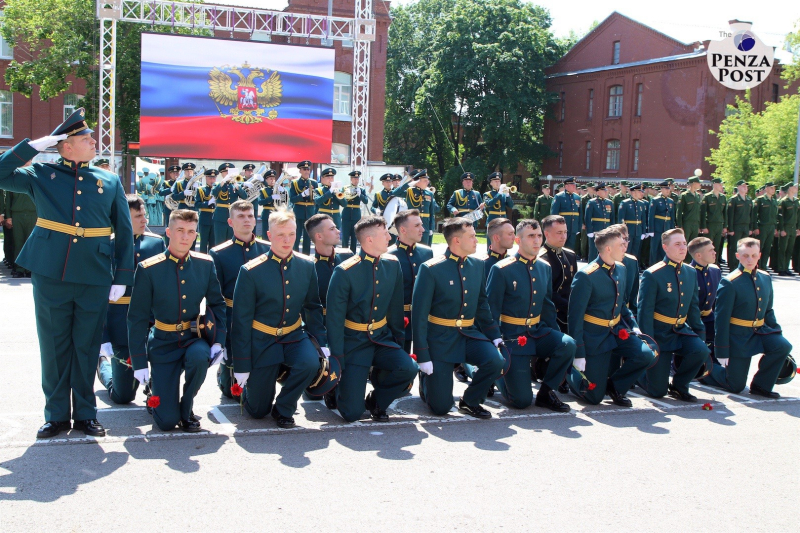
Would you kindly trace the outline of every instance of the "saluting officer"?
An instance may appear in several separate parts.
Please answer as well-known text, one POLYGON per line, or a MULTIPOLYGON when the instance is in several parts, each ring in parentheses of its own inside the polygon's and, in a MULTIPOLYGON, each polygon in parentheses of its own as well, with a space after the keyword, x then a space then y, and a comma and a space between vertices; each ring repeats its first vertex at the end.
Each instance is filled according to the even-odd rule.
POLYGON ((336 170, 332 168, 325 168, 320 175, 320 186, 316 188, 314 200, 318 213, 326 214, 332 218, 337 227, 342 227, 342 216, 340 212, 340 207, 348 205, 344 197, 338 198, 331 188, 333 179, 336 174, 336 170))
POLYGON ((702 197, 699 191, 701 187, 700 178, 696 176, 692 176, 688 178, 688 189, 680 195, 676 208, 676 226, 684 230, 685 236, 685 240, 688 242, 698 236, 701 225, 701 211, 702 197))
POLYGON ((718 288, 722 275, 721 269, 715 265, 717 254, 712 241, 705 237, 699 237, 692 240, 688 245, 688 251, 692 260, 690 264, 695 269, 698 286, 698 300, 701 318, 705 328, 705 342, 710 351, 710 361, 705 364, 709 372, 713 366, 715 325, 715 314, 714 307, 718 288))
POLYGON ((416 209, 419 211, 425 227, 425 234, 422 243, 431 247, 433 233, 436 226, 435 214, 439 209, 433 193, 428 190, 429 180, 426 169, 414 171, 413 176, 413 180, 393 190, 391 195, 405 199, 408 209, 416 209))
POLYGON ((789 264, 797 235, 800 231, 800 221, 798 218, 800 211, 800 202, 796 199, 798 186, 788 183, 784 186, 787 194, 780 202, 779 207, 778 230, 779 230, 778 253, 778 266, 779 274, 785 276, 793 276, 789 269, 789 264))
POLYGON ((753 223, 756 219, 752 216, 753 206, 752 200, 747 196, 748 188, 747 182, 743 180, 739 180, 736 185, 737 190, 737 194, 730 198, 727 208, 728 246, 728 267, 732 273, 738 267, 737 252, 737 246, 739 241, 753 234, 753 223))
POLYGON ((302 253, 309 254, 311 242, 309 236, 305 231, 304 222, 317 213, 314 198, 314 191, 319 184, 314 180, 310 179, 311 163, 309 160, 298 162, 297 167, 300 172, 300 177, 292 181, 289 190, 289 196, 295 217, 296 229, 296 241, 294 245, 294 251, 300 251, 300 243, 302 237, 302 253))
POLYGON ((6 191, 28 194, 34 201, 38 218, 33 233, 15 261, 19 266, 32 272, 33 293, 42 366, 42 386, 45 396, 45 423, 38 431, 37 438, 50 438, 71 427, 70 419, 75 421, 74 428, 93 436, 103 436, 106 432, 96 419, 96 405, 93 384, 108 301, 119 299, 133 280, 133 238, 129 212, 123 187, 116 175, 88 164, 96 155, 96 143, 84 119, 85 111, 80 107, 48 136, 32 141, 25 139, 0 157, 0 188, 6 191), (20 167, 41 152, 55 145, 61 157, 58 162, 20 167), (115 242, 110 240, 113 226, 116 236, 115 242))
MULTIPOLYGON (((244 200, 237 200, 229 207, 230 217, 228 221, 233 233, 233 238, 212 248, 210 255, 214 261, 217 275, 221 288, 226 307, 226 321, 227 331, 231 332, 231 324, 233 309, 233 301, 235 285, 242 266, 249 261, 269 251, 269 243, 256 237, 254 233, 256 226, 256 220, 252 204, 244 200)), ((230 356, 232 336, 228 335, 226 340, 227 358, 220 365, 217 376, 217 383, 223 395, 229 398, 234 398, 231 389, 233 382, 233 362, 230 356)))
POLYGON ((580 232, 582 223, 580 214, 581 199, 575 192, 576 186, 575 179, 571 177, 564 180, 565 191, 558 193, 554 198, 550 214, 562 216, 566 222, 568 231, 568 235, 566 247, 574 250, 575 244, 575 235, 580 232))
POLYGON ((761 253, 760 268, 766 270, 772 249, 775 236, 778 213, 778 201, 774 198, 775 190, 774 182, 767 182, 764 186, 764 194, 756 199, 753 210, 754 221, 753 226, 756 230, 752 233, 759 238, 761 253))
POLYGON ((323 324, 327 315, 326 298, 331 277, 335 267, 354 255, 350 249, 335 247, 341 240, 341 233, 331 217, 324 213, 319 213, 306 220, 305 229, 310 236, 315 248, 315 254, 313 260, 315 264, 320 300, 323 307, 323 324))
POLYGON ((663 250, 660 245, 661 241, 661 235, 666 231, 675 227, 675 206, 674 202, 670 196, 670 184, 669 180, 665 180, 658 185, 662 193, 652 199, 649 208, 648 228, 651 239, 649 264, 653 265, 660 261, 663 256, 663 250))
POLYGON ((643 193, 641 184, 635 184, 630 187, 630 196, 620 202, 617 214, 617 221, 627 227, 629 238, 627 253, 630 254, 638 259, 641 254, 641 244, 644 236, 647 232, 646 227, 647 219, 646 211, 641 201, 643 193))
POLYGON ((487 224, 493 220, 501 217, 505 218, 508 211, 513 209, 514 205, 514 201, 510 194, 505 194, 500 192, 500 187, 502 183, 502 172, 494 172, 487 177, 490 185, 490 190, 484 193, 484 203, 486 207, 487 224))
POLYGON ((736 254, 739 262, 736 269, 722 279, 717 294, 715 309, 715 355, 719 364, 715 364, 711 374, 704 378, 704 382, 735 393, 741 392, 745 387, 752 357, 758 354, 764 354, 759 361, 758 369, 750 384, 750 393, 770 398, 779 398, 779 394, 772 390, 793 346, 785 339, 774 314, 772 281, 770 275, 757 268, 760 257, 760 242, 752 237, 739 240, 736 254))
POLYGON ((356 222, 361 219, 361 204, 368 204, 368 199, 365 188, 360 186, 361 171, 353 170, 348 174, 350 179, 350 187, 356 190, 357 196, 349 200, 345 200, 344 208, 344 212, 342 216, 342 241, 344 247, 349 247, 355 255, 357 244, 357 240, 354 229, 356 222))
POLYGON ((552 287, 551 297, 556 309, 556 319, 562 332, 568 332, 568 307, 572 281, 578 270, 577 265, 577 255, 570 249, 564 248, 568 233, 566 222, 563 218, 557 215, 551 215, 542 220, 542 227, 545 237, 545 242, 538 255, 546 260, 551 267, 552 271, 551 279, 552 287))
MULTIPOLYGON (((468 214, 478 209, 483 209, 485 205, 477 191, 473 190, 474 176, 472 172, 465 172, 461 177, 462 188, 454 191, 447 203, 448 211, 454 216, 460 216, 468 214)), ((477 221, 475 221, 472 226, 477 229, 477 221)))
POLYGON ((258 205, 262 206, 261 214, 262 232, 262 238, 266 240, 269 227, 269 216, 275 209, 274 201, 281 199, 281 195, 276 192, 274 188, 276 177, 276 171, 272 169, 268 169, 264 175, 265 183, 258 199, 258 205))
POLYGON ((533 217, 541 222, 546 217, 550 215, 553 201, 553 197, 551 195, 551 189, 549 183, 543 183, 541 186, 541 193, 537 198, 534 208, 533 217))
MULTIPOLYGON (((101 353, 105 352, 106 356, 101 356, 98 362, 97 376, 107 391, 111 400, 118 404, 127 404, 134 400, 138 384, 134 377, 132 366, 127 362, 130 355, 128 340, 127 315, 132 291, 128 288, 123 296, 115 301, 110 301, 106 317, 106 328, 109 343, 101 348, 101 353)), ((147 219, 144 201, 136 195, 127 195, 127 201, 133 229, 135 261, 142 262, 165 251, 164 241, 159 235, 146 231, 147 219)))
POLYGON ((260 419, 270 413, 280 429, 295 427, 293 415, 304 389, 310 384, 319 368, 319 355, 308 336, 313 336, 320 346, 325 357, 330 357, 319 296, 314 264, 310 257, 293 252, 297 229, 294 213, 281 209, 270 214, 270 251, 246 263, 241 269, 234 292, 234 306, 232 320, 232 349, 235 379, 244 389, 242 400, 244 407, 251 416, 260 419), (275 398, 276 383, 282 366, 288 367, 288 376, 282 384, 280 394, 275 398), (274 280, 270 284, 263 280, 274 280), (276 291, 276 284, 282 288, 276 291))
POLYGON ((639 385, 651 396, 658 398, 668 394, 681 401, 696 402, 697 398, 689 392, 689 384, 706 362, 710 351, 705 343, 705 327, 701 319, 697 279, 694 269, 683 263, 687 252, 687 245, 682 228, 674 228, 663 233, 661 240, 666 257, 652 266, 643 273, 639 295, 638 323, 643 333, 653 338, 657 343, 662 353, 653 367, 649 368, 639 380, 639 385), (671 385, 669 379, 672 362, 670 355, 676 358, 675 371, 671 385))
POLYGON ((443 232, 448 247, 443 256, 436 257, 423 263, 417 276, 412 299, 412 323, 415 351, 421 372, 420 379, 420 396, 436 415, 445 415, 453 405, 453 365, 466 362, 478 368, 458 405, 459 411, 477 418, 491 418, 491 413, 481 405, 496 379, 500 377, 505 360, 496 347, 502 344, 499 328, 492 318, 486 295, 483 261, 469 256, 475 253, 477 242, 473 225, 465 218, 457 217, 444 221, 443 232))
POLYGON ((342 364, 342 379, 335 390, 338 411, 347 422, 358 420, 366 408, 374 421, 388 421, 386 410, 393 401, 406 393, 420 368, 401 347, 404 343, 403 278, 399 262, 395 256, 386 253, 389 245, 389 235, 384 218, 372 215, 357 222, 354 229, 362 250, 359 254, 345 261, 334 270, 328 291, 328 323, 331 352, 342 364), (374 390, 365 396, 366 383, 369 376, 374 390))
POLYGON ((584 218, 584 225, 589 241, 588 262, 593 261, 597 255, 597 249, 595 246, 593 238, 595 234, 613 224, 615 218, 612 201, 608 200, 608 195, 605 183, 601 182, 596 185, 596 197, 587 202, 584 218))
POLYGON ((607 393, 616 405, 631 407, 633 403, 624 395, 653 361, 654 356, 648 345, 629 333, 623 325, 630 327, 634 333, 640 333, 635 318, 625 303, 627 272, 621 261, 624 257, 627 245, 618 231, 608 229, 596 233, 595 240, 598 250, 598 258, 576 274, 572 285, 568 313, 569 332, 576 342, 575 364, 566 378, 572 392, 588 403, 598 405, 607 393), (612 358, 625 360, 621 366, 610 373, 612 358))
POLYGON ((205 181, 205 185, 197 189, 197 198, 195 205, 199 212, 200 253, 206 253, 213 246, 214 240, 214 235, 213 231, 214 227, 213 216, 214 211, 212 199, 212 193, 216 180, 218 174, 218 170, 212 168, 204 171, 205 181))
POLYGON ((497 381, 497 385, 504 398, 513 406, 520 409, 530 406, 533 401, 530 371, 532 357, 549 360, 547 369, 536 397, 536 405, 560 412, 570 411, 569 406, 562 402, 556 393, 572 363, 576 348, 574 339, 561 332, 556 320, 556 310, 552 300, 551 267, 539 254, 543 238, 539 222, 531 218, 518 222, 515 240, 519 247, 515 255, 502 260, 492 267, 487 281, 487 296, 494 320, 498 322, 510 359, 508 371, 497 381))
POLYGON ((169 431, 177 425, 186 432, 198 432, 202 430, 198 419, 192 412, 194 399, 204 381, 210 365, 217 364, 224 355, 223 347, 227 329, 221 318, 225 312, 225 305, 211 256, 191 251, 196 235, 198 214, 190 210, 174 210, 170 216, 170 223, 166 231, 170 239, 168 250, 139 263, 136 272, 128 315, 128 341, 135 378, 144 385, 149 381, 152 395, 160 397, 160 404, 152 410, 154 421, 162 431, 169 431), (215 318, 205 327, 215 329, 213 345, 191 332, 191 321, 198 317, 203 299, 215 318), (180 397, 180 375, 185 371, 185 383, 180 397), (150 320, 155 320, 155 326, 150 327, 150 320))
POLYGON ((723 193, 724 187, 720 178, 714 178, 712 181, 712 190, 704 195, 701 204, 701 218, 700 222, 701 232, 712 241, 717 257, 717 265, 722 258, 722 253, 724 237, 727 232, 727 199, 723 193))
POLYGON ((229 210, 230 204, 238 199, 245 199, 247 195, 246 191, 235 180, 235 176, 228 176, 229 169, 234 168, 233 164, 229 163, 222 163, 218 168, 220 178, 212 190, 213 201, 214 209, 213 217, 215 245, 225 242, 233 237, 233 232, 228 222, 230 215, 229 210))

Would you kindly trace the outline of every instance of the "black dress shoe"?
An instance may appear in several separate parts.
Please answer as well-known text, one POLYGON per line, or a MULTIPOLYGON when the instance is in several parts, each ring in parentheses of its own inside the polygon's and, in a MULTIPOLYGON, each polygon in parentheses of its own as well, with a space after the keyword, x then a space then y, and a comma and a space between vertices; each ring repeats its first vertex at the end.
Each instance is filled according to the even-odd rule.
POLYGON ((422 382, 422 372, 419 372, 418 381, 418 392, 420 397, 424 404, 425 402, 426 404, 426 399, 424 394, 422 382))
POLYGON ((191 433, 196 433, 202 431, 202 428, 199 420, 193 419, 191 415, 189 420, 181 420, 178 425, 184 432, 191 433))
POLYGON ((569 391, 569 387, 566 381, 566 380, 560 384, 558 388, 558 392, 564 394, 568 393, 569 391))
POLYGON ((75 421, 73 425, 74 429, 82 430, 87 436, 101 437, 106 436, 106 432, 103 426, 95 419, 86 419, 88 420, 75 421))
POLYGON ((765 397, 771 399, 776 399, 780 398, 780 394, 776 392, 772 391, 768 391, 756 385, 750 384, 750 395, 757 395, 765 397))
POLYGON ((492 383, 487 393, 487 397, 492 397, 494 396, 496 391, 496 387, 494 383, 492 383))
POLYGON ((469 378, 462 364, 458 364, 460 365, 455 366, 453 372, 456 379, 457 380, 462 383, 469 383, 469 378))
POLYGON ((328 409, 333 410, 338 408, 335 388, 325 394, 323 397, 324 404, 328 409))
POLYGON ((681 392, 671 384, 668 387, 668 394, 673 397, 681 401, 694 403, 697 402, 697 397, 687 392, 681 392))
POLYGON ((572 409, 557 396, 556 392, 548 387, 547 390, 540 390, 536 397, 535 404, 536 406, 546 408, 558 412, 568 412, 572 409))
POLYGON ((458 405, 458 409, 461 413, 470 415, 470 416, 481 419, 488 419, 492 418, 492 414, 481 405, 475 406, 470 406, 465 403, 463 399, 460 399, 458 405))
POLYGON ((286 417, 280 414, 274 406, 273 407, 271 412, 271 416, 276 420, 278 428, 285 429, 292 428, 296 426, 295 422, 293 417, 286 417))
POLYGON ((377 405, 376 401, 374 397, 374 391, 370 391, 365 400, 365 405, 367 409, 370 413, 372 420, 380 422, 385 422, 389 420, 389 417, 385 410, 379 409, 377 405))
POLYGON ((23 273, 15 271, 13 271, 11 275, 13 279, 14 278, 24 278, 25 276, 23 273))
POLYGON ((632 401, 623 394, 618 392, 615 388, 611 379, 609 378, 607 383, 607 387, 606 392, 611 397, 612 401, 615 405, 626 407, 632 407, 632 401))
POLYGON ((71 427, 70 421, 57 422, 49 421, 42 425, 37 432, 37 439, 51 438, 54 437, 63 431, 68 431, 71 427))

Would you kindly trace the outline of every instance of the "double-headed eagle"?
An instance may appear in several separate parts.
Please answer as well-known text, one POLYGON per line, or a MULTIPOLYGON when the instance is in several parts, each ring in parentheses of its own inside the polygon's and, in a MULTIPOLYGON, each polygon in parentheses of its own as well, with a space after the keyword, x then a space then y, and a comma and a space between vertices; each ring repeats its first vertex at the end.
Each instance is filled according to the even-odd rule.
MULTIPOLYGON (((262 122, 260 116, 264 114, 266 108, 272 108, 277 106, 281 103, 282 91, 282 83, 278 72, 267 69, 254 68, 246 63, 241 67, 219 68, 215 67, 209 72, 210 77, 208 81, 210 88, 209 96, 219 105, 226 106, 232 106, 227 114, 220 111, 221 116, 225 117, 230 116, 236 121, 246 124, 262 122), (264 80, 260 85, 256 94, 256 102, 259 108, 252 110, 243 110, 238 108, 238 87, 245 87, 256 88, 255 80, 260 78, 264 80), (235 74, 239 79, 234 89, 234 82, 229 74, 235 74), (249 71, 246 76, 242 71, 249 71)), ((267 118, 272 119, 277 118, 277 111, 273 109, 268 113, 267 118)))

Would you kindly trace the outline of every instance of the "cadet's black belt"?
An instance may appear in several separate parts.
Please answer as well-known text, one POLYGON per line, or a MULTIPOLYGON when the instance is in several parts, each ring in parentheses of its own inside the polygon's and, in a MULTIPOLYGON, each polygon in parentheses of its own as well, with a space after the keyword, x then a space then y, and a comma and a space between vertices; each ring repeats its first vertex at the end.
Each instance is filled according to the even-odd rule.
POLYGON ((754 328, 763 326, 765 322, 764 319, 760 319, 752 321, 744 320, 736 318, 731 317, 730 322, 731 324, 743 327, 752 327, 754 328))
POLYGON ((302 320, 299 316, 297 322, 292 325, 283 327, 275 328, 266 325, 253 319, 252 328, 267 334, 275 336, 281 336, 286 335, 300 328, 302 324, 302 320))
POLYGON ((666 221, 670 221, 672 219, 669 217, 657 215, 654 215, 654 218, 666 221))
POLYGON ((129 305, 130 303, 131 298, 132 297, 128 296, 127 297, 123 296, 124 297, 120 297, 117 301, 113 301, 109 300, 109 304, 124 305, 129 305))
POLYGON ((110 236, 112 233, 112 227, 96 228, 85 228, 78 226, 74 226, 39 218, 36 223, 37 226, 50 230, 74 236, 83 237, 97 237, 110 236))
POLYGON ((561 216, 567 215, 568 216, 579 216, 579 212, 559 212, 561 213, 557 213, 561 216))
POLYGON ((442 326, 451 327, 471 327, 474 323, 474 319, 445 319, 436 317, 432 315, 428 315, 428 321, 434 324, 442 326))
POLYGON ((182 322, 178 324, 172 324, 164 323, 156 319, 155 324, 156 329, 167 332, 180 332, 186 330, 190 330, 191 322, 189 321, 182 322))
POLYGON ((679 326, 683 325, 686 321, 687 317, 681 317, 675 318, 666 316, 659 313, 654 312, 653 315, 654 319, 660 322, 669 324, 679 326))
POLYGON ((586 314, 584 316, 584 321, 588 322, 592 324, 607 327, 613 327, 620 322, 621 315, 617 315, 615 318, 611 319, 612 320, 599 318, 586 314))
POLYGON ((309 206, 311 206, 316 205, 312 202, 295 202, 294 205, 309 206))
POLYGON ((643 221, 635 220, 624 220, 623 222, 626 224, 641 224, 642 222, 643 221))
POLYGON ((500 322, 509 324, 513 325, 530 327, 539 323, 540 321, 540 316, 533 317, 527 318, 519 318, 501 314, 500 317, 500 322))
POLYGON ((225 303, 227 307, 233 307, 233 301, 232 299, 224 298, 225 303))
POLYGON ((320 207, 319 212, 326 213, 333 213, 337 214, 339 213, 339 209, 329 209, 321 208, 320 207))
POLYGON ((358 323, 345 319, 344 324, 346 328, 362 332, 368 332, 371 334, 376 331, 383 327, 387 324, 387 319, 385 317, 380 320, 376 322, 373 318, 373 323, 365 324, 358 323))

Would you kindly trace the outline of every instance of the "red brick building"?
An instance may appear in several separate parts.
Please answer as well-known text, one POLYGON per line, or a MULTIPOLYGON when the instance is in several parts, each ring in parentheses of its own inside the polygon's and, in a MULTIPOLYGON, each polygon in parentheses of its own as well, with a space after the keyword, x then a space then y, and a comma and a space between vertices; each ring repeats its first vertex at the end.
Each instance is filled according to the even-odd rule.
MULTIPOLYGON (((699 167, 707 180, 713 170, 705 159, 719 142, 708 130, 717 130, 726 113, 726 105, 734 103, 736 96, 744 97, 744 92, 727 89, 713 78, 708 68, 706 54, 708 42, 683 43, 625 16, 615 12, 590 32, 553 66, 547 70, 547 90, 560 96, 545 124, 544 143, 558 155, 544 160, 543 175, 574 176, 587 181, 626 179, 639 180, 686 179, 699 167)), ((788 92, 780 78, 780 66, 777 61, 766 81, 750 91, 755 111, 763 110, 765 102, 774 101, 788 92)))

